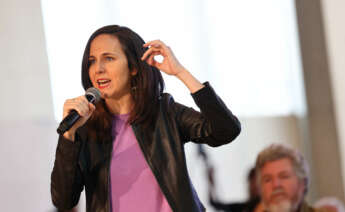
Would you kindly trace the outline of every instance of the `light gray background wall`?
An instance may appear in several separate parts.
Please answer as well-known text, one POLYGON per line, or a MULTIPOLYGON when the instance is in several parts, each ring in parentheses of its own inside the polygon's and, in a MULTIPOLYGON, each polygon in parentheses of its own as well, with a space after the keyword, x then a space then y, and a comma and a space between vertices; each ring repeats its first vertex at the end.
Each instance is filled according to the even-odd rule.
POLYGON ((1 202, 0 211, 46 211, 50 208, 49 179, 52 159, 54 152, 56 136, 55 129, 56 124, 53 118, 53 108, 50 87, 49 70, 44 37, 40 4, 39 0, 26 1, 14 0, 1 0, 0 5, 0 65, 1 79, 0 88, 2 92, 0 107, 0 150, 0 183, 1 187, 0 196, 1 202))
MULTIPOLYGON (((0 180, 1 211, 52 211, 49 189, 50 174, 54 157, 57 135, 55 131, 57 124, 54 120, 50 84, 49 73, 40 3, 40 0, 1 0, 0 5, 0 69, 1 73, 0 84, 2 92, 0 107, 0 165, 1 169, 0 180)), ((312 51, 321 51, 322 57, 326 57, 324 65, 330 80, 318 77, 318 72, 307 72, 312 75, 305 75, 306 82, 316 87, 318 81, 314 81, 315 77, 325 86, 329 85, 328 93, 332 98, 326 98, 327 103, 320 113, 318 104, 324 105, 320 95, 320 102, 314 101, 314 107, 309 104, 308 108, 317 119, 310 117, 240 117, 243 125, 243 132, 233 144, 217 149, 212 149, 211 155, 217 167, 217 178, 222 184, 219 190, 225 200, 244 199, 226 192, 230 189, 246 189, 244 184, 235 185, 231 183, 232 176, 240 175, 244 177, 249 166, 241 167, 243 160, 254 162, 257 151, 272 142, 287 142, 304 152, 313 168, 314 186, 309 197, 311 201, 324 195, 329 195, 333 194, 344 200, 344 188, 343 183, 345 174, 343 153, 345 138, 345 99, 342 94, 344 78, 345 32, 343 26, 345 2, 339 0, 329 1, 323 0, 319 6, 319 17, 316 10, 310 13, 321 18, 323 25, 320 29, 317 22, 308 23, 308 17, 299 16, 301 23, 313 24, 304 26, 302 45, 303 59, 308 58, 303 67, 308 71, 313 60, 309 53, 312 43, 308 46, 308 29, 315 30, 322 34, 324 29, 324 47, 312 51), (323 132, 324 128, 317 128, 314 122, 327 124, 322 126, 332 132, 330 136, 325 136, 323 132), (231 167, 239 167, 235 173, 231 167)), ((195 156, 195 151, 188 145, 191 154, 188 159, 192 179, 205 203, 206 190, 200 161, 195 156)), ((298 11, 304 11, 315 6, 315 0, 297 1, 298 11)), ((308 101, 318 94, 316 88, 307 90, 308 101)))

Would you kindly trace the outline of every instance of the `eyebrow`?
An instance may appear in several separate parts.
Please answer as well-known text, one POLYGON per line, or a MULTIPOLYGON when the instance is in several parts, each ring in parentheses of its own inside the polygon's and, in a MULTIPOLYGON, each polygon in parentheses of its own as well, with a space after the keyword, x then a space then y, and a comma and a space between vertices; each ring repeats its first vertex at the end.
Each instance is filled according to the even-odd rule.
MULTIPOLYGON (((102 56, 107 56, 111 55, 112 56, 116 56, 116 54, 107 52, 103 53, 102 52, 102 56)), ((89 58, 93 58, 94 56, 93 55, 89 55, 89 58)))
POLYGON ((106 52, 106 53, 101 54, 104 56, 113 55, 117 55, 113 53, 106 52))

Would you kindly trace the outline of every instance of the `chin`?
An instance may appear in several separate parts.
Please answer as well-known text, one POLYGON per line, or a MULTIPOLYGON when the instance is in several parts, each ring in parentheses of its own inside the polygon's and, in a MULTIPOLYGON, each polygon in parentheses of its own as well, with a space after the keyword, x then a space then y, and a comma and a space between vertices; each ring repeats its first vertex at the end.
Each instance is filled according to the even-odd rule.
POLYGON ((292 205, 290 201, 286 199, 282 200, 270 203, 267 208, 269 212, 290 212, 294 211, 291 209, 293 209, 292 205))
POLYGON ((111 97, 111 93, 104 90, 102 90, 104 91, 100 90, 101 94, 101 96, 103 99, 107 99, 111 97))
POLYGON ((101 93, 101 97, 104 99, 105 99, 109 98, 109 95, 105 93, 101 93))

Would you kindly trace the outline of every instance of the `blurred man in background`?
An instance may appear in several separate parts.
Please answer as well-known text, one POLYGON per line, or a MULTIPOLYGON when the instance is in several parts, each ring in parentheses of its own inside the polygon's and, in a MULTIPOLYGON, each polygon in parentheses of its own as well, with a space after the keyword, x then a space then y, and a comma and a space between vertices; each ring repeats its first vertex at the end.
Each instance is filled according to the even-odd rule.
POLYGON ((324 210, 315 209, 308 205, 304 199, 308 190, 309 178, 309 168, 307 163, 303 156, 298 152, 284 145, 274 144, 261 151, 259 154, 256 161, 256 170, 261 199, 265 211, 274 212, 303 212, 326 211, 324 210))

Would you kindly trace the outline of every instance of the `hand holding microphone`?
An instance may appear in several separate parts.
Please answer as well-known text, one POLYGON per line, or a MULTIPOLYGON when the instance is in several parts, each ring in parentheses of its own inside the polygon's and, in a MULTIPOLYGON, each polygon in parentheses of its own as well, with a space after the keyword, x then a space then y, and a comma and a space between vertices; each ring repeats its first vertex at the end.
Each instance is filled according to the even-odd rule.
POLYGON ((76 130, 81 126, 88 120, 95 109, 95 104, 101 99, 101 95, 98 89, 93 87, 86 90, 85 95, 77 97, 78 98, 70 99, 66 100, 64 104, 63 115, 63 120, 60 124, 57 130, 58 133, 73 141, 74 139, 74 134, 76 130))

